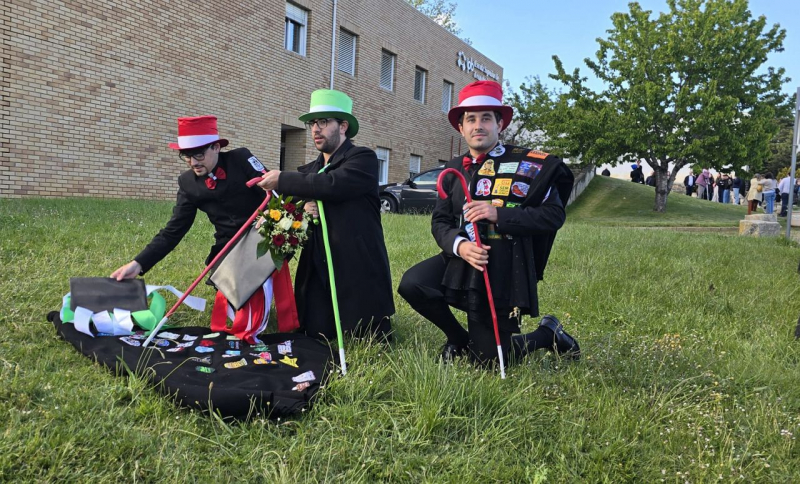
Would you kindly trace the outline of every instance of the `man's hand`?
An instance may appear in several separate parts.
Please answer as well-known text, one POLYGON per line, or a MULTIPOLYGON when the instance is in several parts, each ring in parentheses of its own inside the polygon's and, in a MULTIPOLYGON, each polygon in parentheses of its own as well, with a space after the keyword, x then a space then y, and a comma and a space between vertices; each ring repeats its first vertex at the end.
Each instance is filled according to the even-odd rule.
POLYGON ((465 240, 458 245, 457 249, 458 255, 476 269, 482 272, 488 263, 489 256, 488 251, 491 247, 485 246, 479 248, 476 243, 465 240))
POLYGON ((132 279, 139 275, 142 269, 141 265, 134 260, 127 264, 122 266, 113 272, 110 276, 118 281, 122 281, 124 279, 132 279))
POLYGON ((474 201, 464 205, 464 209, 466 212, 464 216, 467 222, 475 222, 481 220, 487 220, 488 222, 495 223, 497 222, 497 209, 489 203, 482 201, 474 201))
POLYGON ((304 211, 309 214, 314 218, 318 218, 319 216, 319 209, 317 203, 314 201, 310 201, 305 203, 304 207, 304 211))
POLYGON ((258 183, 258 186, 268 192, 277 189, 280 172, 279 170, 271 170, 262 176, 262 181, 258 183))

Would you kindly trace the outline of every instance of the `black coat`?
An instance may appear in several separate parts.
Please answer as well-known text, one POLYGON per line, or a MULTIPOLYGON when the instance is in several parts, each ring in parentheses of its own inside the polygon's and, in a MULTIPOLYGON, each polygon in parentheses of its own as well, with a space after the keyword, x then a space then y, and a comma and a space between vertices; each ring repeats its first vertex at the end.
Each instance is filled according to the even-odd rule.
MULTIPOLYGON (((322 154, 312 163, 299 167, 298 172, 281 172, 277 191, 304 200, 321 200, 324 206, 334 270, 342 329, 346 331, 354 329, 359 322, 376 322, 389 317, 395 313, 389 263, 381 224, 378 185, 379 162, 374 152, 368 148, 354 146, 349 139, 330 157, 330 167, 323 173, 318 173, 325 163, 322 154)), ((309 305, 328 300, 327 295, 315 293, 314 286, 329 291, 329 281, 321 226, 312 226, 313 230, 301 254, 296 274, 295 287, 300 322, 305 326, 309 305), (321 284, 308 284, 315 276, 321 284)), ((335 321, 326 322, 333 328, 335 321)))
MULTIPOLYGON (((482 242, 490 247, 488 271, 496 308, 500 312, 516 307, 524 314, 538 316, 537 282, 543 278, 544 271, 557 231, 564 223, 566 216, 564 208, 570 195, 574 179, 573 174, 558 157, 506 144, 503 155, 491 155, 495 167, 527 161, 542 165, 533 177, 497 170, 495 181, 509 176, 514 184, 522 182, 530 185, 527 194, 516 199, 512 198, 518 206, 497 208, 498 221, 493 228, 500 237, 485 236, 490 230, 489 224, 479 223, 478 227, 482 242)), ((447 260, 447 267, 442 281, 449 304, 465 311, 484 311, 488 308, 483 275, 453 252, 453 246, 458 236, 467 238, 462 213, 465 197, 460 181, 454 176, 447 176, 441 184, 449 198, 438 200, 432 216, 432 233, 447 260)), ((460 156, 448 162, 445 167, 458 169, 468 181, 474 199, 493 198, 476 196, 476 183, 481 178, 477 164, 465 171, 460 156)), ((519 331, 518 327, 501 328, 508 331, 519 331)))
POLYGON ((254 166, 261 166, 258 161, 247 148, 240 148, 225 152, 220 152, 216 170, 221 167, 226 173, 226 180, 218 180, 215 189, 209 189, 205 183, 208 176, 197 177, 192 170, 184 171, 178 178, 178 193, 172 216, 168 223, 134 259, 142 266, 141 274, 145 273, 172 251, 192 227, 198 209, 207 214, 209 220, 215 228, 215 241, 206 260, 207 265, 242 226, 264 200, 266 193, 259 187, 248 188, 245 183, 254 177, 261 177, 262 173, 254 168, 249 161, 252 157, 254 166))

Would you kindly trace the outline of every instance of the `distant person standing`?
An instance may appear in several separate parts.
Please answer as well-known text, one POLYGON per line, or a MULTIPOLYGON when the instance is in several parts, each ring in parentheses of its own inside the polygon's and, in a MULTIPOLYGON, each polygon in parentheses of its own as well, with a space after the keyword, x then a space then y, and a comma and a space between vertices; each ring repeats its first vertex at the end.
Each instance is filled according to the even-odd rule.
POLYGON ((718 189, 718 194, 719 202, 726 204, 730 203, 730 189, 732 185, 732 182, 728 174, 722 173, 718 179, 717 185, 718 189))
POLYGON ((710 175, 708 169, 703 169, 701 173, 697 178, 696 185, 697 183, 697 197, 701 199, 710 199, 709 193, 709 189, 713 187, 713 183, 710 175))
POLYGON ((687 196, 691 196, 696 188, 696 179, 695 174, 691 173, 685 177, 683 183, 685 187, 687 196))
POLYGON ((789 201, 789 196, 791 188, 791 179, 788 173, 784 178, 783 177, 778 185, 781 199, 781 208, 779 216, 783 217, 787 216, 789 201))
POLYGON ((740 204, 740 193, 744 192, 745 188, 745 180, 741 178, 737 174, 733 180, 732 184, 733 194, 733 202, 736 206, 740 204))
POLYGON ((754 178, 750 182, 750 186, 747 194, 748 208, 747 215, 749 215, 756 211, 757 207, 761 200, 761 193, 763 189, 763 183, 762 178, 760 174, 755 174, 754 178))
POLYGON ((764 175, 765 180, 764 180, 762 192, 765 207, 765 213, 770 214, 774 213, 775 190, 777 186, 776 182, 771 172, 769 172, 764 175))

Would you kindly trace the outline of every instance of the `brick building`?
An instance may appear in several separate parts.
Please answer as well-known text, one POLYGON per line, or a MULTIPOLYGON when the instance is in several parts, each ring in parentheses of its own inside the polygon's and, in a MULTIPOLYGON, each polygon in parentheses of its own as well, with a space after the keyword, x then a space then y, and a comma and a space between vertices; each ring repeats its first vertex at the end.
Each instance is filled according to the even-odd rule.
POLYGON ((166 145, 177 137, 176 117, 214 113, 219 118, 220 134, 230 140, 232 147, 246 146, 269 167, 291 170, 318 155, 298 116, 307 110, 311 91, 330 87, 331 69, 334 65, 334 87, 354 98, 354 112, 362 127, 354 143, 375 149, 382 159, 382 179, 399 182, 413 172, 436 166, 464 147, 445 115, 461 87, 476 79, 502 80, 502 68, 401 0, 340 0, 336 9, 336 56, 331 62, 334 3, 330 0, 282 0, 227 2, 192 0, 113 2, 97 0, 3 0, 0 4, 0 197, 65 196, 171 199, 176 191, 176 175, 186 167, 166 145))

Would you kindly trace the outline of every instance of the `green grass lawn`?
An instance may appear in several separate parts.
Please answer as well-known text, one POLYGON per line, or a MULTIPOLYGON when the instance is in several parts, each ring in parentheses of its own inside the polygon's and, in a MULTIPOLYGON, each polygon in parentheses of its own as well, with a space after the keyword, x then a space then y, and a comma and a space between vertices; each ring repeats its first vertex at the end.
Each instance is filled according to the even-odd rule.
MULTIPOLYGON (((59 307, 70 276, 104 276, 136 254, 169 217, 171 203, 85 200, 0 200, 0 431, 0 481, 297 482, 719 482, 797 482, 800 453, 800 344, 791 337, 798 315, 797 246, 782 239, 758 239, 707 233, 639 230, 631 227, 654 225, 734 225, 744 211, 671 194, 667 214, 652 214, 652 188, 597 177, 568 214, 568 223, 559 234, 540 291, 541 310, 557 315, 581 344, 585 359, 571 364, 542 351, 511 368, 507 379, 464 363, 444 366, 435 359, 444 337, 397 297, 396 338, 390 348, 349 343, 347 376, 332 379, 311 411, 293 420, 231 423, 177 407, 136 379, 116 378, 57 338, 45 315, 59 307)), ((395 287, 406 268, 436 252, 427 216, 387 215, 383 222, 395 287)), ((203 216, 177 250, 147 275, 147 283, 186 287, 200 271, 212 240, 211 228, 203 216)), ((209 316, 182 309, 170 321, 184 325, 207 324, 209 316)), ((202 284, 195 295, 210 298, 212 293, 202 284)), ((528 318, 523 329, 533 329, 537 322, 528 318)))

